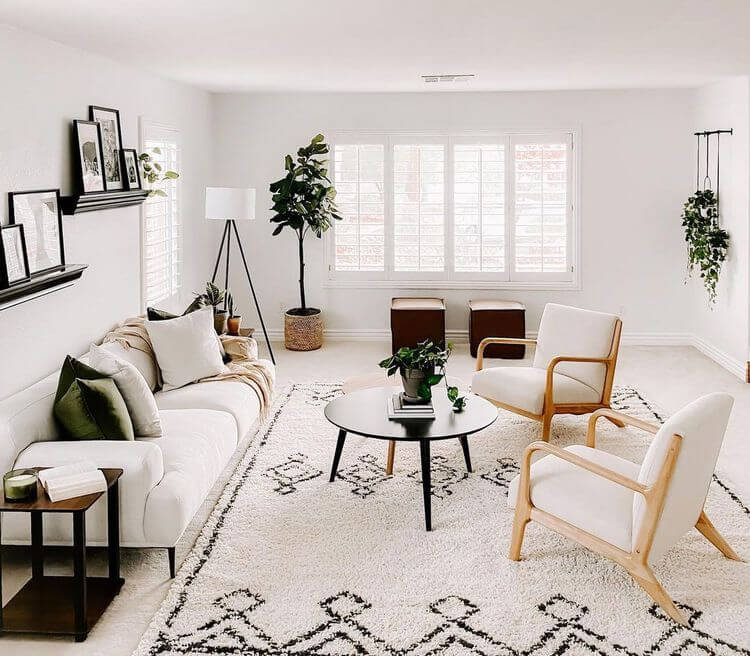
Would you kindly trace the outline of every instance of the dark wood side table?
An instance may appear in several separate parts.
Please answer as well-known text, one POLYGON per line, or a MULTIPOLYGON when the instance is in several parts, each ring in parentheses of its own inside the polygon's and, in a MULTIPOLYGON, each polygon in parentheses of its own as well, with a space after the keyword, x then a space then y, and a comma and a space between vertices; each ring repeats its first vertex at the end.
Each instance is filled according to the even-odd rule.
MULTIPOLYGON (((32 577, 3 608, 0 596, 0 632, 31 633, 74 635, 76 642, 85 640, 90 629, 102 615, 111 601, 118 593, 124 582, 120 575, 119 518, 118 482, 123 469, 102 469, 107 483, 109 572, 107 577, 86 577, 86 544, 85 513, 105 492, 100 492, 52 503, 46 495, 41 483, 37 483, 37 499, 32 502, 6 502, 0 493, 0 512, 25 512, 30 514, 32 577), (73 522, 73 576, 44 576, 43 513, 71 513, 73 522), (69 598, 71 603, 64 603, 69 598)), ((1 562, 0 558, 0 584, 2 579, 1 562)), ((0 552, 3 547, 0 536, 0 552)))

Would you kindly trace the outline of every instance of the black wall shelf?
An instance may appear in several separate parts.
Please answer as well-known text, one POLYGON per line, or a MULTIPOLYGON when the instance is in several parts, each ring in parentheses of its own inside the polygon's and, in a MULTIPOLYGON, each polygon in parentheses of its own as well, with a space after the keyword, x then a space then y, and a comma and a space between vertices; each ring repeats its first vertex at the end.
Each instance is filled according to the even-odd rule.
POLYGON ((0 290, 0 310, 18 305, 55 291, 59 288, 70 286, 81 276, 88 265, 71 264, 65 266, 64 269, 43 274, 33 278, 29 281, 0 290))
POLYGON ((61 206, 64 215, 71 215, 86 212, 112 208, 129 206, 142 204, 148 196, 149 190, 124 190, 122 191, 114 191, 66 196, 61 197, 61 206))

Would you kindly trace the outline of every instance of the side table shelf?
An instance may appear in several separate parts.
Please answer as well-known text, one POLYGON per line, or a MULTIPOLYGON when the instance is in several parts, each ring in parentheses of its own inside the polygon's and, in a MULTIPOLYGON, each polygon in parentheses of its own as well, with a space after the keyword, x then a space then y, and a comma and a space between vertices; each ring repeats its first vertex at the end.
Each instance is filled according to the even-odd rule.
MULTIPOLYGON (((96 623, 123 585, 124 579, 120 577, 119 518, 118 482, 123 469, 102 469, 107 483, 108 531, 108 551, 109 569, 107 577, 87 577, 86 572, 86 528, 85 513, 105 492, 100 492, 53 503, 47 497, 39 482, 36 501, 15 503, 0 501, 0 512, 25 512, 30 515, 32 576, 15 596, 0 607, 0 633, 33 633, 71 635, 78 641, 85 640, 91 627, 96 623), (71 513, 73 522, 73 576, 44 576, 43 522, 43 513, 71 513)), ((1 560, 0 561, 0 584, 2 579, 1 560)))

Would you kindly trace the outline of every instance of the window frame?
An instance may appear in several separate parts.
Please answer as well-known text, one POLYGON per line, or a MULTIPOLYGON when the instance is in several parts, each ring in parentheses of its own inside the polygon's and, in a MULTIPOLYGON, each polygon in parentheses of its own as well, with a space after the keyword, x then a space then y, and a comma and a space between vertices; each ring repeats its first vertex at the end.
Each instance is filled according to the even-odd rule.
POLYGON ((379 144, 384 146, 384 188, 385 241, 384 245, 385 271, 335 271, 335 226, 325 234, 325 273, 324 288, 444 289, 506 289, 581 290, 581 260, 580 237, 581 213, 580 171, 581 135, 580 126, 541 128, 536 127, 495 130, 330 130, 326 131, 330 148, 330 177, 335 186, 334 152, 336 144, 379 144), (567 271, 557 273, 534 273, 512 272, 515 234, 515 222, 507 219, 512 216, 514 197, 514 159, 508 159, 516 142, 533 143, 533 139, 548 141, 556 136, 567 143, 569 168, 567 198, 567 271), (413 142, 421 138, 423 143, 445 143, 445 219, 444 228, 446 237, 444 255, 446 266, 444 272, 396 272, 393 265, 393 144, 413 142), (505 143, 505 256, 506 270, 502 272, 454 272, 454 143, 505 143))
MULTIPOLYGON (((178 286, 169 296, 154 302, 158 303, 164 309, 172 311, 179 311, 184 301, 184 225, 181 178, 171 181, 176 191, 176 199, 178 207, 180 231, 177 240, 179 244, 178 250, 182 257, 178 286)), ((178 163, 182 167, 182 151, 183 147, 181 130, 176 126, 141 116, 139 120, 139 152, 146 152, 146 142, 154 140, 154 133, 168 134, 175 141, 178 153, 178 163)), ((146 238, 147 207, 149 198, 140 207, 140 226, 139 251, 141 282, 140 301, 141 311, 145 312, 148 302, 146 296, 147 287, 145 254, 146 250, 145 236, 146 238)), ((149 183, 143 179, 143 189, 149 189, 149 183)), ((173 241, 175 237, 170 237, 169 241, 173 241)))

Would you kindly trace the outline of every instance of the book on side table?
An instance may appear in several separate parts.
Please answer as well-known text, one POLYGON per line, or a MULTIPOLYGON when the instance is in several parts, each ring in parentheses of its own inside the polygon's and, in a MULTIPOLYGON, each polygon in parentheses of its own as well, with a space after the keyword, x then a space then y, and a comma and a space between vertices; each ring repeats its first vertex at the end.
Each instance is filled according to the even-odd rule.
POLYGON ((39 472, 39 480, 51 501, 56 502, 107 490, 107 484, 104 474, 91 461, 83 461, 73 464, 45 469, 39 472))
POLYGON ((420 404, 409 403, 405 402, 401 393, 394 393, 387 401, 389 419, 398 421, 419 420, 428 420, 436 418, 433 405, 431 401, 420 404))

